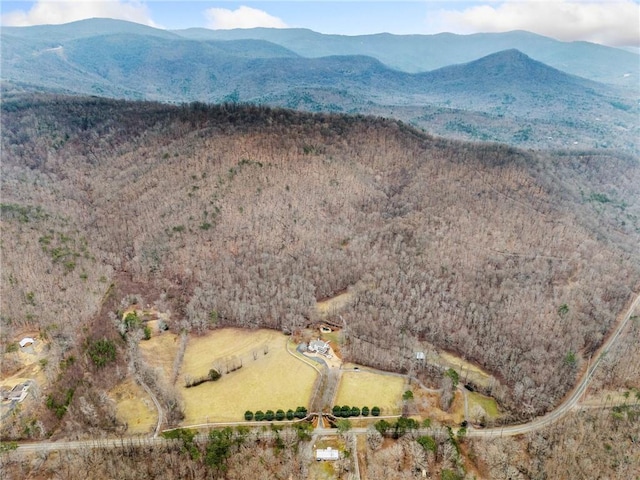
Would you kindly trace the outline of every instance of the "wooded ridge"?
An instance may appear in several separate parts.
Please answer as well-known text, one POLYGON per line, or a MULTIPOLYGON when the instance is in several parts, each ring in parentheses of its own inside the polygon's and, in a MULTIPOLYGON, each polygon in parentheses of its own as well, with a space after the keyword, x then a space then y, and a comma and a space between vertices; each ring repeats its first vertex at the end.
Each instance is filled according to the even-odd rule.
MULTIPOLYGON (((51 342, 50 374, 54 379, 68 355, 81 352, 92 338, 119 338, 102 305, 109 290, 139 295, 146 303, 165 302, 174 313, 171 330, 199 332, 220 326, 264 327, 292 331, 315 321, 315 302, 360 284, 352 307, 343 312, 348 341, 342 351, 350 361, 397 371, 413 370, 427 381, 435 373, 413 365, 414 351, 436 348, 452 351, 484 367, 500 379, 491 392, 517 417, 547 411, 560 401, 640 283, 640 169, 636 158, 613 152, 526 152, 502 145, 466 143, 430 137, 398 121, 371 117, 300 113, 282 109, 233 104, 168 106, 163 104, 43 95, 6 98, 2 104, 2 343, 26 329, 45 331, 51 342)), ((98 396, 87 395, 85 401, 99 403, 98 396)))

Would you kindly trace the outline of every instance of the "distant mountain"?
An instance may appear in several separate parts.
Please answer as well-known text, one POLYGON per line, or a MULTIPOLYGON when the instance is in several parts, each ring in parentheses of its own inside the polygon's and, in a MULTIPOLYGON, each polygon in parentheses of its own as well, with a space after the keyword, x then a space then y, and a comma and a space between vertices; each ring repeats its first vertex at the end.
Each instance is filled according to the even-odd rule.
POLYGON ((158 100, 165 102, 247 102, 275 105, 314 111, 336 111, 394 116, 436 133, 461 135, 465 138, 502 141, 533 146, 549 145, 550 139, 561 138, 593 147, 615 146, 637 150, 638 124, 637 90, 610 86, 568 74, 531 58, 518 50, 509 49, 458 65, 450 65, 430 72, 410 73, 391 68, 372 56, 346 55, 306 58, 276 43, 252 39, 222 40, 200 40, 198 36, 209 37, 208 31, 191 30, 191 39, 172 33, 126 22, 98 19, 65 25, 3 29, 1 33, 2 63, 1 75, 5 91, 39 90, 120 98, 158 100), (493 125, 491 132, 478 134, 478 128, 493 125), (461 113, 467 111, 473 120, 460 120, 461 113), (438 118, 450 118, 444 123, 433 117, 435 111, 438 118))
POLYGON ((640 56, 628 51, 586 42, 563 42, 528 32, 522 31, 460 35, 445 33, 433 35, 401 35, 383 34, 352 36, 322 34, 304 29, 280 29, 256 28, 252 29, 218 30, 198 29, 177 30, 173 32, 187 38, 202 40, 235 40, 248 38, 266 40, 283 46, 305 57, 319 57, 335 55, 365 55, 374 57, 390 67, 413 73, 428 71, 452 64, 465 63, 504 50, 515 48, 535 59, 565 72, 600 82, 637 87, 639 81, 640 56))
POLYGON ((17 37, 31 41, 37 41, 54 46, 56 42, 63 42, 102 35, 123 34, 129 34, 151 36, 169 39, 174 39, 180 36, 167 30, 159 29, 136 23, 106 18, 94 18, 86 20, 82 20, 59 25, 41 25, 26 27, 2 27, 2 33, 12 37, 17 37))

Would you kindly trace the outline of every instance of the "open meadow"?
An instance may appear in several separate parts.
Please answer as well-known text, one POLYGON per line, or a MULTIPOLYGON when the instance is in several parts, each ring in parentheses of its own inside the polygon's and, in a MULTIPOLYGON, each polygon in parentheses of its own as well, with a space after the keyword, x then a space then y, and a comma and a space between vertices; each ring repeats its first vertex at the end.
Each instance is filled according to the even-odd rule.
POLYGON ((297 406, 308 406, 317 372, 311 367, 288 353, 285 346, 289 337, 273 330, 220 329, 201 337, 191 337, 188 342, 177 386, 185 403, 185 424, 195 424, 208 422, 241 421, 246 410, 295 410, 297 406), (206 375, 211 368, 221 369, 222 377, 217 381, 204 383, 195 387, 185 388, 186 377, 198 378, 206 375), (241 365, 241 368, 226 374, 227 365, 241 365))
POLYGON ((148 394, 137 384, 132 379, 128 378, 110 391, 109 396, 116 402, 116 415, 119 421, 127 424, 127 434, 142 434, 150 432, 156 426, 157 418, 157 411, 148 394))
POLYGON ((152 336, 149 340, 141 341, 139 345, 140 352, 148 365, 154 368, 160 368, 167 380, 171 378, 175 359, 180 343, 180 337, 174 333, 166 331, 152 336))
POLYGON ((467 397, 469 414, 472 421, 481 421, 484 416, 485 419, 496 420, 500 415, 500 411, 495 399, 476 392, 467 392, 467 397))
POLYGON ((367 406, 371 408, 375 406, 381 407, 382 415, 396 414, 400 413, 402 395, 405 387, 405 379, 397 376, 379 373, 375 373, 363 370, 356 371, 345 371, 342 376, 335 400, 335 405, 347 405, 359 407, 367 406))

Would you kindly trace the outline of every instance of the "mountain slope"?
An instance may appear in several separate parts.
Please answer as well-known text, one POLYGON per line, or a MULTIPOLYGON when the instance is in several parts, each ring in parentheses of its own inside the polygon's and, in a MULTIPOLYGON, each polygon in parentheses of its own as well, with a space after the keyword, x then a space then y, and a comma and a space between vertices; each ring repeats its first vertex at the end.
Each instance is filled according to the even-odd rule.
MULTIPOLYGON (((180 106, 98 99, 20 96, 2 101, 2 303, 2 333, 12 338, 25 329, 51 331, 53 351, 62 356, 73 344, 81 349, 87 334, 119 335, 99 305, 113 282, 121 292, 170 303, 172 329, 203 331, 211 328, 211 311, 218 324, 294 331, 316 321, 315 302, 354 286, 355 302, 341 314, 347 324, 348 341, 341 348, 350 360, 398 371, 411 368, 414 352, 437 348, 455 352, 491 371, 497 379, 492 392, 517 415, 549 410, 574 383, 574 378, 613 325, 617 314, 640 284, 639 238, 640 232, 640 169, 637 159, 614 153, 582 152, 533 153, 493 144, 474 144, 435 139, 395 121, 376 118, 310 114, 250 105, 180 106)), ((419 375, 439 379, 442 373, 425 367, 419 375)))
POLYGON ((500 51, 515 48, 535 59, 565 72, 602 82, 636 87, 639 79, 640 56, 622 50, 586 42, 561 42, 525 31, 466 35, 444 33, 433 35, 398 35, 384 34, 353 36, 327 35, 303 29, 278 29, 257 28, 253 29, 222 30, 192 29, 173 31, 184 37, 202 40, 207 39, 235 39, 252 38, 266 40, 279 44, 305 57, 316 57, 336 55, 366 55, 376 58, 390 67, 414 73, 428 71, 452 64, 468 62, 500 51))

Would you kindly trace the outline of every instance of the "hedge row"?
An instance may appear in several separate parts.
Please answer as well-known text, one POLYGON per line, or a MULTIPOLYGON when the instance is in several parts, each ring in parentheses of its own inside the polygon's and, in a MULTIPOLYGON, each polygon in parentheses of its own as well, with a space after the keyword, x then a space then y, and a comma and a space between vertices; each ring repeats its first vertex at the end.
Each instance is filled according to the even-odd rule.
POLYGON ((254 420, 259 421, 271 421, 275 420, 280 421, 284 420, 302 419, 306 417, 308 413, 307 407, 297 407, 295 411, 290 409, 285 412, 284 410, 280 409, 274 412, 273 410, 268 410, 264 412, 260 410, 256 411, 255 414, 251 411, 247 410, 244 415, 245 420, 250 421, 254 420))
POLYGON ((380 407, 374 406, 370 411, 369 407, 365 406, 361 409, 357 407, 353 406, 353 407, 347 405, 341 406, 337 405, 332 408, 332 414, 336 417, 341 417, 345 418, 352 417, 356 417, 361 415, 366 416, 370 414, 373 416, 380 416, 380 407))

